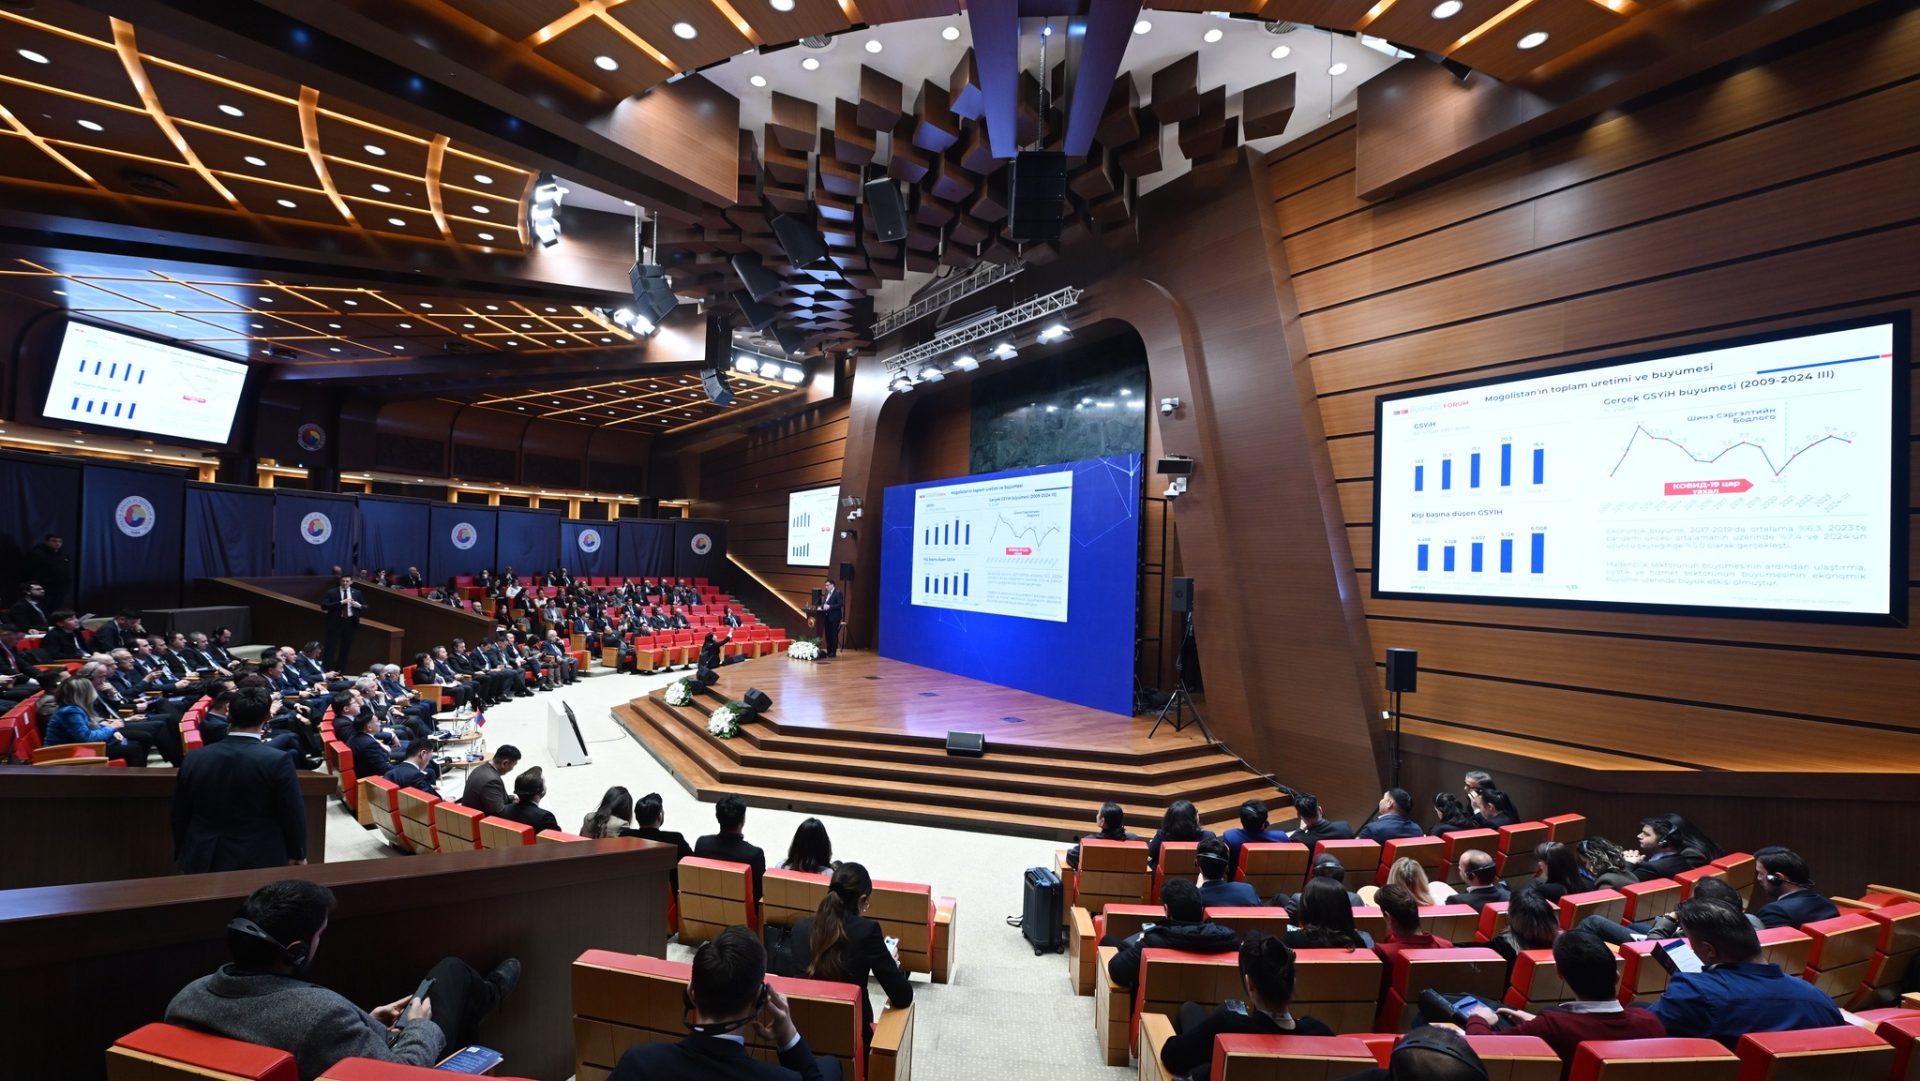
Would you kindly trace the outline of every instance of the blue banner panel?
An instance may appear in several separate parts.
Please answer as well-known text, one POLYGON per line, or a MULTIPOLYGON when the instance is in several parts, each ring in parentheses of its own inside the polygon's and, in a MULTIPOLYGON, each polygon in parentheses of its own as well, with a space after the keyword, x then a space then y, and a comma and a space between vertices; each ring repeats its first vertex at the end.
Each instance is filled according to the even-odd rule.
POLYGON ((1123 715, 1131 714, 1142 457, 1133 454, 887 488, 885 493, 880 576, 880 651, 883 656, 1123 715), (1059 508, 1058 499, 1069 491, 1070 508, 1059 508))
POLYGON ((552 511, 504 509, 497 510, 498 532, 496 563, 501 571, 510 566, 524 580, 543 574, 555 568, 560 562, 560 542, 559 529, 562 516, 552 511))
POLYGON ((667 577, 674 574, 674 521, 668 520, 644 519, 619 521, 619 575, 624 578, 667 577))
POLYGON ((357 530, 357 507, 353 497, 324 495, 306 492, 277 490, 274 494, 273 528, 276 575, 328 575, 336 565, 346 573, 354 572, 354 542, 357 530))
MULTIPOLYGON (((62 537, 69 565, 77 567, 77 539, 79 531, 81 474, 80 465, 30 460, 9 456, 0 462, 0 587, 10 603, 17 598, 18 578, 27 573, 26 553, 51 533, 62 537)), ((62 598, 49 588, 49 609, 73 602, 73 583, 68 581, 62 598)))
POLYGON ((726 522, 722 520, 692 519, 674 520, 674 576, 686 578, 706 577, 710 582, 718 583, 724 578, 727 565, 726 554, 726 522))
POLYGON ((273 572, 273 493, 266 490, 189 485, 185 492, 185 528, 183 582, 189 589, 198 578, 271 576, 273 572))
POLYGON ((385 568, 400 576, 414 566, 434 584, 445 585, 444 580, 433 579, 429 573, 429 504, 416 501, 361 496, 358 500, 359 519, 358 558, 361 565, 373 570, 385 568))
POLYGON ((559 562, 575 577, 615 577, 618 573, 618 535, 616 526, 608 522, 564 521, 561 526, 559 562))
POLYGON ((432 506, 429 521, 429 578, 444 583, 451 577, 475 575, 481 568, 496 569, 497 522, 495 509, 488 507, 449 504, 432 506))
POLYGON ((183 540, 184 479, 181 475, 90 465, 82 469, 79 551, 76 566, 81 609, 107 613, 123 608, 171 607, 178 605, 183 540))

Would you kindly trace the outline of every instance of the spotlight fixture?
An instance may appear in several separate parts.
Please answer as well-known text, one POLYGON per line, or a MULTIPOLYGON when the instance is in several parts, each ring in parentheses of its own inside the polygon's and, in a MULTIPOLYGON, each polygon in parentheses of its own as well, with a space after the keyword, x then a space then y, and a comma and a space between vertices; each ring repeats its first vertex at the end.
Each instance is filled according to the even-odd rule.
POLYGON ((1153 24, 1148 19, 1140 19, 1135 24, 1133 30, 1134 34, 1139 35, 1143 35, 1150 32, 1153 24))
POLYGON ((973 371, 979 367, 979 360, 970 353, 962 353, 954 358, 954 366, 958 369, 964 371, 973 371))
POLYGON ((529 225, 535 237, 544 248, 556 245, 561 235, 561 225, 557 215, 563 199, 570 190, 548 175, 542 178, 534 190, 532 204, 529 211, 529 225))
POLYGON ((805 370, 797 366, 787 365, 782 368, 779 377, 782 381, 797 385, 805 380, 805 370))
POLYGON ((921 368, 917 375, 921 382, 937 382, 944 379, 944 373, 937 367, 931 364, 921 368))
POLYGON ((759 365, 758 373, 762 378, 775 379, 780 375, 782 366, 779 361, 772 359, 766 359, 759 365))
POLYGON ((759 368, 759 361, 750 354, 740 353, 735 355, 734 366, 735 370, 743 373, 750 374, 756 373, 759 368))
POLYGON ((1041 344, 1050 344, 1068 339, 1073 335, 1071 330, 1065 323, 1055 322, 1045 327, 1038 332, 1036 340, 1041 344))
POLYGON ((915 385, 913 381, 902 375, 894 378, 889 384, 890 391, 897 393, 904 393, 911 392, 915 385))
POLYGON ((998 360, 1010 360, 1018 355, 1018 351, 1011 341, 1003 341, 996 344, 991 351, 991 356, 998 360))

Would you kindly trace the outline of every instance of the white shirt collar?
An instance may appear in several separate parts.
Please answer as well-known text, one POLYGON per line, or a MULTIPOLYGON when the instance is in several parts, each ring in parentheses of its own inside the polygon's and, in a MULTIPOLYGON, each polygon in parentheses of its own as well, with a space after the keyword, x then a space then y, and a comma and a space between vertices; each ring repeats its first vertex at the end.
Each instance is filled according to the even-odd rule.
POLYGON ((1595 1001, 1573 1000, 1561 1004, 1560 1008, 1566 1012, 1585 1014, 1598 1014, 1619 1013, 1623 1012, 1623 1005, 1616 1000, 1595 1001))

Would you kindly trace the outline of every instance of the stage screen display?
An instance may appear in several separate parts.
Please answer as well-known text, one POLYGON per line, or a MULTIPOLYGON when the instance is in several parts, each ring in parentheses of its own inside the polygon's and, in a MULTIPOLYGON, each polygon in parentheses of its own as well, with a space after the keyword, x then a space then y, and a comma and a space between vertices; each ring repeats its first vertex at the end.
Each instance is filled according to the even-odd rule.
POLYGON ((76 321, 68 321, 42 414, 50 421, 64 421, 205 443, 224 444, 229 440, 232 424, 245 387, 248 365, 169 344, 76 321))
POLYGON ((880 648, 883 656, 1121 714, 1131 714, 1142 458, 1133 454, 888 488, 883 509, 880 648))
POLYGON ((1379 397, 1376 417, 1374 587, 1376 596, 1575 606, 1598 606, 1870 622, 1905 619, 1909 362, 1905 315, 1822 326, 1547 372, 1379 397))
POLYGON ((834 487, 789 493, 789 515, 787 539, 789 565, 823 567, 829 566, 840 488, 834 487))

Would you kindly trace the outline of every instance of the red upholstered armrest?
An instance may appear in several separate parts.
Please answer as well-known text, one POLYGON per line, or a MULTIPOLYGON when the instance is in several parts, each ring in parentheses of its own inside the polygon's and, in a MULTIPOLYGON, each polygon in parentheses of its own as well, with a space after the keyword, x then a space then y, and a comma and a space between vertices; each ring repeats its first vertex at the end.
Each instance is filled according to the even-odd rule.
MULTIPOLYGON (((1373 1059, 1374 1052, 1366 1043, 1352 1037, 1340 1036, 1329 1037, 1233 1034, 1224 1034, 1215 1039, 1210 1077, 1228 1077, 1227 1058, 1234 1053, 1247 1054, 1273 1053, 1325 1061, 1373 1059)), ((1356 1064, 1353 1069, 1336 1069, 1329 1071, 1329 1076, 1343 1076, 1364 1069, 1364 1065, 1356 1064)))
MULTIPOLYGON (((317 1081, 442 1081, 458 1075, 427 1067, 412 1066, 361 1058, 349 1058, 341 1061, 323 1071, 317 1081)), ((497 1081, 526 1081, 526 1079, 490 1075, 497 1081)), ((451 1047, 449 1053, 460 1050, 451 1047)))
POLYGON ((682 980, 690 980, 691 970, 690 963, 599 949, 589 949, 576 958, 576 963, 682 980))
POLYGON ((259 1081, 299 1081, 298 1069, 292 1055, 287 1052, 163 1023, 150 1023, 116 1040, 114 1046, 125 1050, 259 1081))

